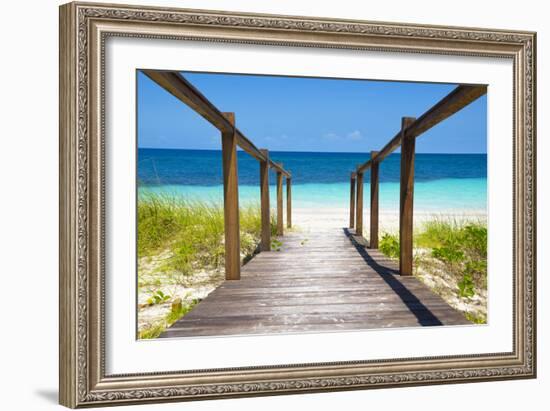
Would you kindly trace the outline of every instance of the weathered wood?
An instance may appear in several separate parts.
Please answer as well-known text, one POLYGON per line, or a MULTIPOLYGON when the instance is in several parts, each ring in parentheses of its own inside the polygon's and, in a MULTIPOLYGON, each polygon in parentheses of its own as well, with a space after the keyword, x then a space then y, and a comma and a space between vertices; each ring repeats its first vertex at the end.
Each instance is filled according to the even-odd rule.
POLYGON ((364 178, 364 174, 358 172, 356 176, 356 183, 357 187, 356 194, 357 195, 356 202, 356 223, 355 232, 357 236, 362 236, 363 230, 363 198, 364 178))
POLYGON ((399 240, 400 244, 400 274, 407 276, 413 274, 413 208, 414 184, 415 136, 406 133, 407 128, 416 120, 405 116, 402 120, 402 127, 401 162, 400 185, 400 220, 399 224, 400 234, 399 240))
POLYGON ((286 200, 287 222, 287 228, 292 228, 292 195, 291 190, 292 192, 291 178, 287 177, 286 180, 286 200))
MULTIPOLYGON (((410 125, 406 133, 413 137, 417 137, 439 123, 468 105, 483 95, 487 93, 487 86, 483 85, 459 85, 450 93, 433 106, 410 125)), ((401 145, 402 135, 400 130, 380 151, 377 158, 379 163, 401 145)), ((372 161, 369 160, 358 167, 357 172, 363 172, 372 166, 372 161)))
POLYGON ((487 85, 459 85, 454 90, 433 106, 412 123, 409 126, 406 132, 407 136, 417 137, 449 117, 487 93, 487 85))
POLYGON ((379 162, 375 158, 379 152, 376 151, 371 151, 371 160, 373 160, 370 174, 371 178, 370 187, 370 226, 369 247, 374 249, 378 248, 379 226, 379 162))
POLYGON ((276 174, 276 179, 277 187, 276 191, 277 195, 277 235, 282 236, 284 233, 283 212, 283 178, 282 173, 278 172, 276 174))
MULTIPOLYGON (((222 132, 222 159, 224 190, 224 223, 225 245, 225 276, 226 280, 240 280, 240 233, 239 218, 238 185, 237 152, 237 140, 234 130, 222 132)), ((234 113, 222 113, 231 124, 235 125, 235 118, 234 113)))
POLYGON ((223 114, 217 109, 215 105, 211 102, 180 73, 175 71, 147 70, 142 70, 143 73, 174 96, 194 110, 222 132, 235 132, 238 145, 246 152, 255 158, 260 161, 267 161, 270 167, 275 169, 282 173, 286 176, 290 177, 290 173, 275 163, 265 158, 260 150, 245 136, 237 129, 233 127, 223 114))
POLYGON ((184 337, 317 331, 354 330, 376 328, 470 324, 465 318, 414 277, 400 277, 398 273, 396 261, 388 259, 377 250, 367 249, 358 244, 353 236, 343 230, 335 229, 304 233, 294 232, 286 234, 281 252, 259 253, 242 268, 242 277, 240 281, 226 281, 209 295, 192 310, 163 333, 161 337, 184 337), (347 253, 341 258, 333 258, 341 253, 347 253), (306 245, 302 245, 305 238, 309 238, 306 245))
POLYGON ((270 251, 271 245, 271 229, 269 183, 269 152, 265 149, 261 149, 266 161, 259 161, 260 169, 260 185, 261 207, 261 234, 260 251, 270 251))
POLYGON ((356 180, 355 173, 351 173, 350 186, 350 207, 349 224, 349 228, 354 228, 355 222, 355 203, 356 201, 355 196, 356 180))

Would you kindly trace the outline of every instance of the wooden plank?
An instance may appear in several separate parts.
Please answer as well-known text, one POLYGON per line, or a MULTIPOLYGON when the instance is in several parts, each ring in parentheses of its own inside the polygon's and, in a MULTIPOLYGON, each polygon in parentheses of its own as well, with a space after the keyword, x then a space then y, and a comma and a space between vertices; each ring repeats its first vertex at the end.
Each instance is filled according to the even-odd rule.
POLYGON ((287 233, 283 242, 287 248, 279 252, 260 253, 242 267, 242 279, 238 281, 226 281, 165 332, 160 337, 171 337, 262 334, 354 330, 376 328, 470 324, 465 318, 414 277, 403 277, 398 275, 397 262, 384 256, 377 250, 366 249, 359 245, 345 228, 304 233, 296 232, 287 233), (301 245, 305 237, 317 245, 311 248, 301 245))
POLYGON ((363 200, 364 178, 364 174, 358 172, 356 176, 357 193, 356 204, 356 221, 355 234, 362 237, 363 227, 363 200))
POLYGON ((282 173, 278 172, 276 174, 276 181, 277 187, 276 191, 277 199, 277 235, 281 237, 284 233, 283 212, 283 182, 282 177, 283 179, 282 173))
POLYGON ((355 193, 356 177, 354 172, 352 172, 350 180, 350 207, 349 224, 349 228, 354 228, 355 222, 355 202, 356 204, 355 193))
POLYGON ((371 151, 371 158, 373 161, 370 174, 371 178, 370 189, 370 225, 369 248, 377 249, 379 241, 379 196, 379 162, 375 159, 378 153, 377 151, 371 151))
MULTIPOLYGON (((405 134, 413 137, 417 137, 444 120, 476 100, 487 92, 487 85, 459 85, 450 93, 433 106, 418 118, 414 123, 410 124, 408 129, 405 134)), ((401 145, 402 134, 401 129, 379 152, 377 159, 380 163, 384 159, 401 145)), ((358 167, 357 172, 363 172, 372 166, 372 161, 369 160, 358 167)))
POLYGON ((286 200, 287 222, 287 228, 292 228, 292 202, 291 198, 292 198, 291 178, 287 177, 286 180, 286 200))
MULTIPOLYGON (((224 224, 225 246, 225 276, 226 280, 240 280, 240 235, 239 214, 238 191, 237 144, 234 128, 229 131, 222 133, 222 159, 224 190, 224 224)), ((234 113, 222 113, 233 126, 235 123, 235 117, 234 113)))
POLYGON ((414 184, 415 137, 404 132, 416 119, 408 117, 402 118, 402 131, 403 135, 401 147, 401 163, 400 186, 400 220, 399 224, 400 234, 399 238, 400 246, 400 260, 399 270, 401 275, 413 275, 413 208, 414 184))
POLYGON ((260 185, 261 207, 261 234, 260 251, 270 251, 271 247, 271 229, 269 183, 269 152, 265 149, 261 149, 262 152, 266 160, 259 163, 260 167, 260 185))

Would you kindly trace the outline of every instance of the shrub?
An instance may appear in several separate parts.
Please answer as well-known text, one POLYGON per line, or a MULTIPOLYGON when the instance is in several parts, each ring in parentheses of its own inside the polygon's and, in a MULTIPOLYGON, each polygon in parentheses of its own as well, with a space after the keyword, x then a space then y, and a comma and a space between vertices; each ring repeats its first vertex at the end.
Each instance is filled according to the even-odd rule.
POLYGON ((461 297, 470 298, 474 296, 477 288, 485 288, 487 284, 487 229, 484 224, 476 223, 470 223, 462 226, 454 221, 448 222, 436 220, 426 224, 424 231, 417 235, 416 243, 432 248, 432 256, 445 264, 448 270, 455 273, 460 279, 458 283, 458 293, 461 297))
POLYGON ((398 258, 400 253, 400 247, 398 237, 395 235, 387 233, 384 233, 381 238, 379 242, 379 250, 385 255, 391 258, 398 258))
MULTIPOLYGON (((416 248, 431 249, 431 256, 444 264, 447 271, 454 274, 458 280, 458 295, 465 298, 472 298, 478 289, 486 288, 487 284, 487 229, 485 224, 474 222, 462 225, 455 220, 447 220, 435 219, 424 224, 423 228, 420 232, 416 232, 414 238, 414 244, 416 248)), ((385 233, 381 237, 379 248, 382 253, 391 258, 399 258, 399 240, 397 235, 385 233)), ((425 254, 417 253, 415 257, 415 266, 422 263, 425 254)))
POLYGON ((465 273, 462 278, 458 283, 459 293, 458 291, 459 296, 464 297, 470 298, 474 296, 475 294, 475 284, 474 284, 472 276, 469 274, 465 273))
POLYGON ((450 244, 450 245, 432 249, 432 256, 446 263, 453 265, 461 262, 465 259, 464 253, 460 250, 458 245, 454 244, 450 244))

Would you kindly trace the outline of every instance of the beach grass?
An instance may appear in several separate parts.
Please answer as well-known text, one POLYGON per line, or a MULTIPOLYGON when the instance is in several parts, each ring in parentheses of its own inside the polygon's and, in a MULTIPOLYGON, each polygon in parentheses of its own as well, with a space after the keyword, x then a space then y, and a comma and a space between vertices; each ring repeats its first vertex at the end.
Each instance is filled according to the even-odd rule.
MULTIPOLYGON (((224 218, 223 205, 215 202, 194 201, 179 197, 159 194, 147 194, 140 197, 138 204, 138 256, 143 257, 155 255, 162 251, 170 250, 170 257, 165 260, 162 269, 166 270, 175 270, 183 274, 189 274, 195 270, 209 267, 218 268, 223 265, 225 252, 224 245, 224 218)), ((256 204, 248 204, 240 208, 240 241, 241 255, 248 256, 254 253, 260 237, 261 225, 260 207, 256 204)), ((272 217, 271 227, 273 236, 276 231, 274 218, 272 217)))
MULTIPOLYGON (((467 221, 450 218, 434 218, 423 223, 421 228, 415 231, 413 239, 415 273, 423 280, 429 278, 428 282, 434 291, 446 299, 460 303, 455 305, 462 307, 468 307, 468 302, 475 301, 478 306, 480 301, 485 301, 487 290, 487 227, 486 222, 474 219, 467 221)), ((398 235, 391 233, 382 233, 379 246, 380 251, 390 258, 399 258, 399 242, 398 235)), ((473 312, 463 309, 465 317, 475 323, 486 323, 486 306, 473 312)))
MULTIPOLYGON (((137 241, 138 261, 138 292, 146 297, 145 302, 140 305, 140 310, 150 310, 156 307, 163 307, 155 319, 140 327, 137 334, 140 339, 156 338, 168 327, 191 310, 202 299, 193 294, 200 289, 214 289, 223 277, 225 251, 224 238, 224 217, 223 204, 215 202, 196 201, 177 196, 147 193, 139 196, 137 215, 138 237, 137 241), (183 303, 176 309, 167 310, 173 302, 179 298, 183 303)), ((261 217, 259 204, 250 203, 240 207, 240 246, 241 260, 245 263, 257 252, 261 233, 261 217)), ((276 235, 276 222, 272 214, 271 225, 272 236, 276 235)))

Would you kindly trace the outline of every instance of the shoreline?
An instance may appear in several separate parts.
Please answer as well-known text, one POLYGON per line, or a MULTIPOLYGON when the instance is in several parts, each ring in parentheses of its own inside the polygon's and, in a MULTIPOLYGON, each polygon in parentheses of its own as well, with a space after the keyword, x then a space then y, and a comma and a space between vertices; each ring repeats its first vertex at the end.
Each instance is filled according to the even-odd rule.
MULTIPOLYGON (((318 229, 324 227, 329 228, 349 226, 349 208, 339 207, 320 207, 316 208, 306 207, 296 207, 292 209, 293 224, 298 228, 310 229, 313 228, 318 229)), ((479 209, 450 209, 438 211, 419 209, 421 210, 414 210, 413 219, 415 229, 421 229, 426 222, 436 220, 452 220, 458 224, 464 223, 468 221, 487 222, 487 211, 479 209)), ((379 228, 380 232, 388 232, 392 233, 399 230, 399 211, 381 210, 379 213, 379 228)), ((368 208, 364 208, 363 223, 364 230, 368 230, 370 222, 370 213, 368 208)))

